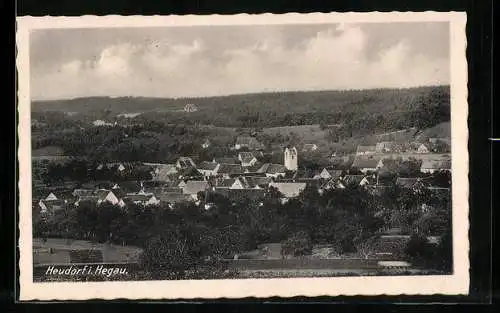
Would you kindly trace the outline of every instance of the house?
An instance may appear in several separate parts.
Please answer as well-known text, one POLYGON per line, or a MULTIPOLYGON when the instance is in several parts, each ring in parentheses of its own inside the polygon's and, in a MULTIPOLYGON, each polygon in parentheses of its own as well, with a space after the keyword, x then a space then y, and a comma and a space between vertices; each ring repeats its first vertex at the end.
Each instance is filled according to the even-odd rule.
POLYGON ((430 153, 430 147, 426 144, 423 143, 419 145, 416 152, 419 153, 430 153))
POLYGON ((118 205, 120 201, 116 195, 110 190, 103 189, 99 189, 94 192, 94 195, 98 198, 97 200, 97 204, 105 203, 109 203, 113 205, 118 205))
POLYGON ((319 187, 319 192, 322 193, 325 191, 339 189, 344 189, 346 188, 345 184, 342 179, 341 179, 338 177, 333 177, 319 187))
POLYGON ((157 181, 162 181, 167 182, 171 180, 173 176, 177 174, 178 170, 176 164, 159 164, 157 165, 153 165, 152 180, 157 181))
POLYGON ((230 178, 231 176, 244 174, 244 170, 242 166, 238 164, 227 164, 223 163, 219 165, 219 168, 216 174, 225 178, 230 178))
POLYGON ((241 152, 238 154, 238 158, 241 163, 242 166, 245 167, 250 167, 256 164, 258 161, 257 159, 252 152, 241 152))
POLYGON ((45 199, 47 201, 58 200, 58 199, 55 195, 55 194, 51 192, 45 199))
POLYGON ((433 173, 441 170, 445 170, 450 171, 451 169, 451 161, 449 160, 436 160, 424 159, 422 162, 421 168, 421 172, 428 173, 433 173))
POLYGON ((236 179, 234 178, 229 178, 225 179, 221 179, 217 180, 216 185, 216 189, 228 189, 232 187, 235 183, 236 179))
POLYGON ((220 166, 220 164, 213 162, 202 161, 198 166, 197 169, 203 176, 207 178, 209 177, 216 176, 220 166))
POLYGON ((184 180, 180 180, 177 184, 177 187, 182 189, 186 186, 186 182, 184 180))
POLYGON ((261 173, 266 175, 268 177, 278 178, 279 177, 284 177, 286 174, 287 168, 283 165, 279 164, 265 163, 257 170, 257 173, 261 173))
POLYGON ((390 141, 385 141, 381 142, 378 142, 375 147, 375 151, 378 153, 386 153, 397 152, 401 152, 396 142, 390 141))
POLYGON ((212 160, 213 163, 228 164, 239 164, 241 163, 239 159, 235 157, 217 157, 212 160))
POLYGON ((183 187, 183 193, 190 196, 193 200, 197 201, 198 199, 198 195, 197 197, 198 192, 203 192, 208 189, 209 189, 210 185, 205 181, 196 181, 192 180, 185 183, 187 184, 183 187))
POLYGON ((224 180, 220 182, 220 187, 216 186, 219 188, 234 189, 264 189, 271 182, 270 178, 264 177, 253 177, 241 176, 234 179, 224 180))
POLYGON ((113 191, 119 190, 125 194, 130 193, 135 193, 140 191, 143 190, 143 185, 141 182, 133 181, 121 181, 113 186, 111 189, 113 191))
POLYGON ((356 155, 366 155, 375 154, 376 152, 376 146, 370 146, 358 145, 356 152, 356 155))
POLYGON ((354 186, 356 185, 363 186, 367 185, 371 183, 370 179, 367 176, 363 175, 346 175, 342 180, 344 186, 348 186, 349 185, 354 186))
POLYGON ((66 208, 67 202, 67 201, 59 199, 43 199, 39 201, 39 206, 41 210, 40 212, 45 214, 48 213, 53 213, 59 210, 66 208))
POLYGON ((366 173, 369 171, 376 171, 384 166, 384 164, 383 159, 374 157, 373 156, 369 157, 361 157, 357 156, 354 160, 352 167, 353 168, 359 169, 361 172, 366 173))
POLYGON ((319 147, 315 144, 304 144, 302 150, 304 152, 313 152, 317 150, 318 148, 319 147))
POLYGON ((201 147, 204 149, 206 149, 210 147, 211 146, 211 142, 207 139, 202 143, 201 147))
POLYGON ((125 199, 125 201, 130 201, 134 203, 135 204, 143 206, 152 206, 160 204, 160 200, 156 198, 154 194, 150 193, 138 193, 136 194, 128 194, 125 199))
POLYGON ((306 187, 306 183, 300 182, 273 182, 268 186, 275 188, 286 198, 293 198, 299 196, 299 195, 306 187))
POLYGON ((321 172, 313 176, 313 179, 320 179, 329 180, 333 178, 338 178, 342 176, 343 172, 342 170, 329 169, 325 168, 321 171, 321 172))
POLYGON ((256 138, 248 136, 238 136, 236 140, 234 147, 235 150, 239 150, 243 148, 246 148, 250 150, 257 150, 262 149, 262 145, 256 138))
POLYGON ((198 109, 194 104, 188 103, 190 104, 186 104, 184 108, 184 112, 189 112, 187 113, 194 112, 198 111, 198 109))
POLYGON ((175 165, 177 169, 186 169, 196 167, 196 165, 193 160, 189 157, 180 157, 177 161, 175 165))
POLYGON ((188 201, 190 200, 190 196, 182 193, 172 192, 164 192, 156 194, 156 198, 161 202, 159 203, 165 204, 171 209, 173 209, 174 205, 178 203, 188 201))

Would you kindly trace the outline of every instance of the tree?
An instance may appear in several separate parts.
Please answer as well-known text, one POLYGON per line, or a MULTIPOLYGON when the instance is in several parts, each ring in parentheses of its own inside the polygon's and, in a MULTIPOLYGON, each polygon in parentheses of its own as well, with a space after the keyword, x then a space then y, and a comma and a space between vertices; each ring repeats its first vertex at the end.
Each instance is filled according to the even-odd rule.
POLYGON ((417 235, 419 234, 413 234, 410 238, 405 250, 405 254, 408 256, 412 263, 422 266, 428 266, 433 263, 434 257, 434 247, 430 244, 425 236, 417 235))
POLYGON ((291 236, 286 240, 281 243, 281 255, 284 257, 289 255, 296 256, 303 256, 312 253, 312 245, 310 237, 306 232, 301 231, 301 232, 296 233, 291 236))

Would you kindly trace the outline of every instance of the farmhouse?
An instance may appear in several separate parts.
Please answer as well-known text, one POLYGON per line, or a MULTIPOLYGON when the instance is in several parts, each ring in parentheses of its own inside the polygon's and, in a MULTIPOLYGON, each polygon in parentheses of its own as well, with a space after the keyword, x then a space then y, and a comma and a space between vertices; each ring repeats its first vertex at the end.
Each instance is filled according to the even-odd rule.
POLYGON ((176 164, 176 168, 179 169, 186 169, 194 167, 196 167, 196 165, 193 160, 189 157, 181 157, 177 160, 176 164))
POLYGON ((220 164, 212 162, 203 161, 198 165, 197 170, 206 178, 213 177, 211 176, 216 176, 220 166, 220 164))
POLYGON ((370 146, 358 145, 356 152, 356 155, 366 155, 375 154, 376 152, 376 146, 370 146))
POLYGON ((246 148, 250 150, 258 150, 262 148, 262 145, 256 138, 247 136, 241 136, 237 137, 234 149, 239 150, 243 148, 246 148))
POLYGON ((279 177, 284 177, 286 174, 287 169, 284 165, 278 164, 266 163, 261 166, 261 168, 257 170, 257 173, 265 174, 268 177, 278 178, 279 177))
POLYGON ((381 158, 371 157, 356 157, 353 162, 352 167, 360 170, 361 172, 366 173, 370 171, 376 171, 384 166, 383 160, 381 158))

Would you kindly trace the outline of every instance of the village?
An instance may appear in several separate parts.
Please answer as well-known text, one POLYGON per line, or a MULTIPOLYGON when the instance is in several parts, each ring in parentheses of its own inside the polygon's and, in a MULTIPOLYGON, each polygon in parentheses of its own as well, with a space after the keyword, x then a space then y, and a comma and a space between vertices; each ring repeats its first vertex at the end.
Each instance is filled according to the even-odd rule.
MULTIPOLYGON (((266 152, 255 138, 247 136, 239 136, 231 148, 235 154, 196 163, 191 156, 179 157, 175 164, 113 162, 98 165, 94 170, 112 172, 125 178, 119 182, 100 180, 93 183, 85 183, 79 188, 70 189, 72 185, 67 183, 60 186, 44 186, 34 193, 42 196, 34 200, 41 214, 50 214, 63 209, 68 205, 77 205, 86 201, 99 205, 107 203, 124 208, 131 202, 143 206, 156 206, 162 203, 172 208, 178 202, 191 201, 209 210, 212 204, 203 195, 209 193, 220 193, 229 197, 242 194, 257 198, 263 196, 270 187, 276 188, 280 193, 283 201, 296 197, 309 185, 321 192, 332 189, 344 189, 351 185, 358 185, 373 191, 394 184, 402 188, 414 189, 423 188, 449 188, 449 186, 433 186, 431 177, 435 173, 451 171, 451 161, 448 154, 436 153, 433 149, 436 145, 450 143, 448 138, 430 138, 427 142, 404 145, 393 142, 380 142, 373 146, 359 145, 354 155, 331 156, 331 166, 311 171, 300 166, 301 153, 307 154, 317 149, 316 144, 303 144, 299 149, 294 146, 283 147, 283 163, 261 163, 266 152), (134 171, 138 166, 152 174, 150 180, 126 180, 127 174, 134 171), (401 168, 412 162, 418 166, 419 174, 414 172, 401 176, 401 168), (392 172, 396 175, 385 175, 392 172)), ((203 144, 203 149, 211 146, 208 138, 203 144)))

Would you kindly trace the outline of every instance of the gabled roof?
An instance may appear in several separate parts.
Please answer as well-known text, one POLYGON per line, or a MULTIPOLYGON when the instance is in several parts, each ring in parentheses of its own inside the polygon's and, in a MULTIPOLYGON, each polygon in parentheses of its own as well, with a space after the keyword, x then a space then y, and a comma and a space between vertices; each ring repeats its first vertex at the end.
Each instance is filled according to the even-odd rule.
POLYGON ((242 166, 238 164, 229 164, 221 163, 218 172, 218 174, 231 174, 229 175, 236 174, 243 174, 244 172, 244 170, 242 166))
POLYGON ((280 193, 285 197, 289 198, 298 196, 302 190, 303 191, 306 187, 306 183, 298 182, 294 182, 278 183, 274 182, 269 185, 272 187, 277 188, 280 193))
POLYGON ((278 164, 269 163, 265 163, 256 171, 259 173, 275 174, 280 173, 284 173, 286 172, 286 168, 284 165, 278 164))
POLYGON ((218 188, 227 188, 231 187, 234 183, 236 179, 234 178, 230 178, 228 179, 218 180, 216 186, 218 188))
POLYGON ((359 185, 365 176, 366 175, 346 175, 343 179, 342 181, 346 184, 354 184, 359 185))
POLYGON ((198 170, 202 170, 211 171, 215 170, 218 164, 219 163, 203 161, 197 167, 198 170))
POLYGON ((125 200, 129 200, 135 202, 146 202, 150 200, 150 199, 154 197, 157 198, 152 194, 129 194, 123 199, 125 200))
POLYGON ((262 167, 262 163, 258 162, 257 162, 253 165, 245 168, 246 172, 251 173, 258 173, 258 170, 262 167))
POLYGON ((206 190, 209 186, 209 184, 205 181, 196 181, 192 180, 185 183, 187 184, 184 186, 183 191, 186 194, 197 194, 198 192, 206 190))
POLYGON ((179 160, 178 158, 177 162, 180 166, 182 168, 195 167, 196 165, 192 159, 193 158, 187 157, 179 157, 179 160))
POLYGON ((244 164, 248 164, 254 160, 254 159, 257 160, 253 155, 249 156, 248 157, 246 156, 241 158, 241 163, 244 164))
POLYGON ((238 164, 241 162, 235 157, 221 157, 219 158, 215 158, 215 163, 224 164, 238 164))
POLYGON ((108 194, 112 192, 109 190, 103 189, 99 189, 95 191, 94 194, 100 200, 104 200, 108 195, 108 194))
POLYGON ((354 159, 354 161, 351 167, 358 168, 376 168, 381 159, 382 158, 370 157, 359 157, 359 156, 354 159))
POLYGON ((253 158, 254 156, 255 155, 251 152, 241 152, 238 154, 238 158, 240 159, 247 158, 253 158))
POLYGON ((61 207, 65 205, 66 204, 64 200, 58 199, 56 200, 42 200, 39 202, 43 202, 44 205, 48 207, 47 208, 61 207))
POLYGON ((344 188, 345 187, 342 181, 342 180, 337 177, 334 177, 332 178, 320 186, 321 189, 329 190, 330 189, 344 188))
POLYGON ((269 185, 272 181, 273 180, 269 177, 249 176, 242 176, 241 178, 244 180, 248 187, 249 188, 254 188, 257 186, 261 187, 265 187, 269 185))

